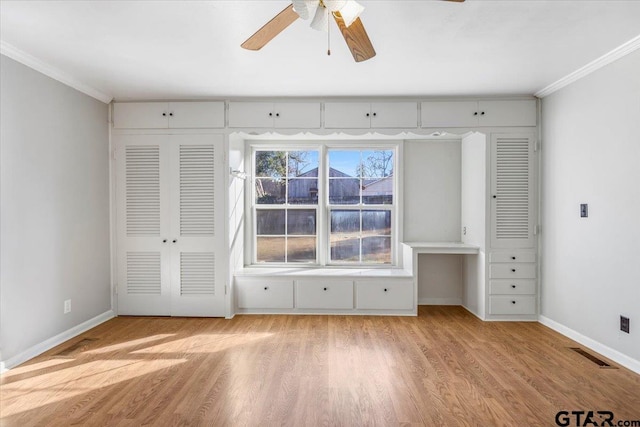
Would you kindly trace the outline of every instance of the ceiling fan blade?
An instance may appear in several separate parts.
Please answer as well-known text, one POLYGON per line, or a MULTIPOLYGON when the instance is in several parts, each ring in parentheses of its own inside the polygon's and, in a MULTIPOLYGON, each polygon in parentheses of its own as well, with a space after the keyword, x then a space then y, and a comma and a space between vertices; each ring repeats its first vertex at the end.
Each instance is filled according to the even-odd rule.
POLYGON ((270 41, 281 32, 295 21, 300 16, 293 10, 293 3, 283 10, 255 33, 241 45, 241 47, 250 50, 258 50, 265 46, 270 41))
POLYGON ((333 12, 334 18, 356 62, 360 62, 365 61, 375 56, 376 53, 363 25, 359 17, 348 27, 345 24, 344 20, 339 12, 333 12))

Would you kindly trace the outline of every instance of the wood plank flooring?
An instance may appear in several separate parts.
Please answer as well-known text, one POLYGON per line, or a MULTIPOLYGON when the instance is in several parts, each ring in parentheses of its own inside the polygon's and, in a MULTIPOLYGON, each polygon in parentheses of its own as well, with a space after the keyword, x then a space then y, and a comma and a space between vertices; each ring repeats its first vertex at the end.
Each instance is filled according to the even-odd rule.
POLYGON ((98 426, 179 425, 236 426, 291 425, 391 426, 396 425, 459 426, 554 426, 558 410, 613 411, 616 420, 640 420, 640 376, 624 368, 605 370, 568 348, 580 345, 537 323, 482 322, 460 307, 420 306, 418 317, 330 316, 237 316, 231 319, 117 317, 2 375, 0 383, 0 424, 4 426, 53 426, 86 425, 98 426))

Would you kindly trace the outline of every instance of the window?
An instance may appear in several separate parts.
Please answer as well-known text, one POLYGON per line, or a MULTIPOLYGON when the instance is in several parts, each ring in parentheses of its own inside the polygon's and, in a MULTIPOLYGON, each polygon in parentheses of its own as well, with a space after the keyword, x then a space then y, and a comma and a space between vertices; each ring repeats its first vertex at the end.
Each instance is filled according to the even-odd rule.
POLYGON ((292 150, 254 145, 251 150, 253 170, 251 182, 252 188, 253 264, 294 265, 306 264, 317 265, 393 265, 396 239, 396 183, 394 175, 396 168, 396 146, 387 144, 364 149, 356 147, 336 147, 326 144, 292 150))

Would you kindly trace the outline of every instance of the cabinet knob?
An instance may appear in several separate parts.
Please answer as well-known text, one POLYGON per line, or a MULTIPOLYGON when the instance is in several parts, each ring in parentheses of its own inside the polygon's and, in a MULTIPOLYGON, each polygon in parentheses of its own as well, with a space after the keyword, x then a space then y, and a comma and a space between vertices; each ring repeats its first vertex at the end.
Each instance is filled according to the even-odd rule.
POLYGON ((273 115, 274 114, 270 112, 269 115, 269 117, 272 117, 273 115))
POLYGON ((177 243, 177 239, 173 239, 172 241, 173 243, 177 243))
POLYGON ((279 113, 276 113, 276 117, 279 117, 280 116, 279 113))
POLYGON ((510 257, 513 259, 511 260, 516 260, 516 257, 514 256, 510 257))
POLYGON ((169 116, 173 116, 173 112, 171 112, 170 111, 169 116))
POLYGON ((164 113, 163 111, 162 116, 166 116, 167 115, 165 111, 164 113))
POLYGON ((495 195, 491 196, 495 199, 497 198, 497 195, 495 195))
POLYGON ((163 239, 162 242, 162 243, 166 243, 167 241, 167 239, 163 239))
POLYGON ((326 291, 329 289, 326 287, 324 287, 323 290, 326 291))
POLYGON ((388 289, 386 288, 384 288, 384 292, 388 292, 388 289))
POLYGON ((485 112, 483 111, 482 110, 481 115, 485 115, 485 112))
POLYGON ((373 115, 375 118, 377 115, 377 113, 374 112, 373 115))
POLYGON ((478 112, 474 112, 474 116, 477 116, 478 114, 478 112))
POLYGON ((516 269, 511 269, 511 271, 515 273, 516 271, 516 269))
POLYGON ((512 300, 511 303, 515 305, 516 303, 516 301, 512 300))
POLYGON ((517 287, 515 286, 517 285, 513 284, 510 286, 514 289, 517 287))
POLYGON ((366 113, 366 117, 370 117, 370 113, 366 113))
POLYGON ((265 291, 268 290, 268 286, 265 286, 264 289, 265 291))

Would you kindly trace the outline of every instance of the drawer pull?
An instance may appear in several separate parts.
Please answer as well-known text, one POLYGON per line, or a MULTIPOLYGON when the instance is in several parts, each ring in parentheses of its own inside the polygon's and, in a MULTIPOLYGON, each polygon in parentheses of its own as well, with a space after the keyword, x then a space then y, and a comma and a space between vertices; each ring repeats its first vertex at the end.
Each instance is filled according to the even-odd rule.
POLYGON ((326 291, 329 289, 326 287, 324 287, 323 290, 326 291))
POLYGON ((511 303, 515 305, 516 303, 516 301, 512 300, 511 303))
POLYGON ((516 257, 514 256, 510 257, 513 259, 511 260, 516 260, 516 257))
POLYGON ((388 292, 388 289, 386 288, 384 288, 384 292, 388 292))
POLYGON ((516 271, 516 269, 511 269, 511 271, 515 273, 516 271))
POLYGON ((517 285, 513 284, 510 286, 514 289, 517 287, 515 286, 517 285))
POLYGON ((265 291, 268 290, 268 286, 265 286, 264 289, 265 291))

